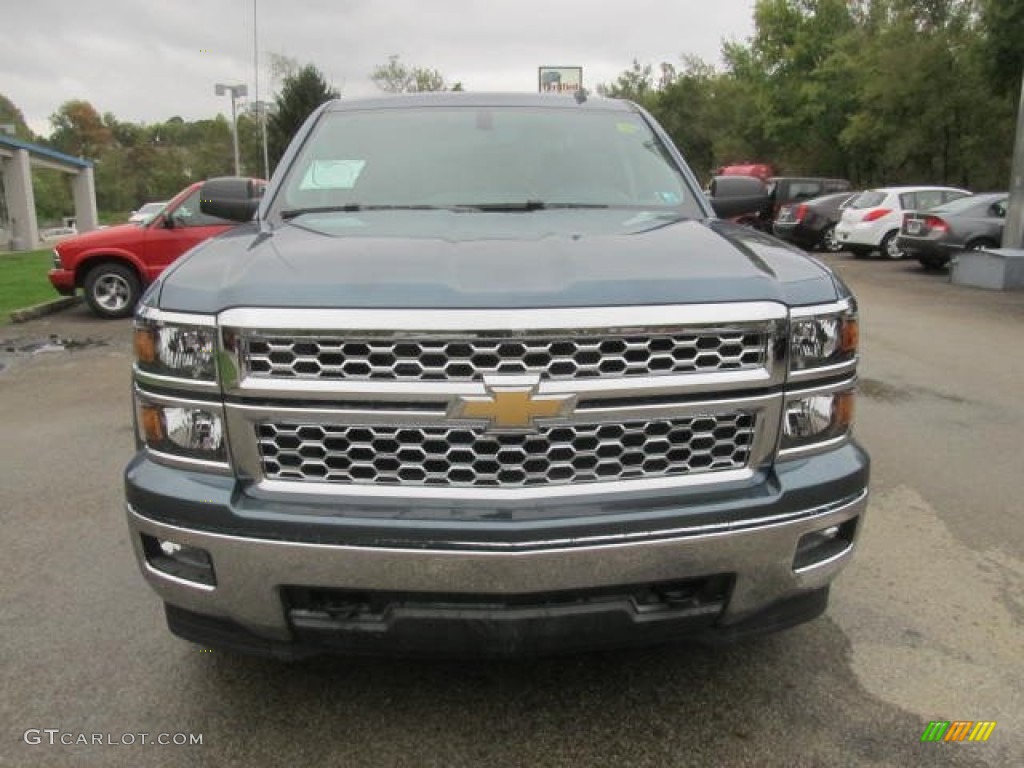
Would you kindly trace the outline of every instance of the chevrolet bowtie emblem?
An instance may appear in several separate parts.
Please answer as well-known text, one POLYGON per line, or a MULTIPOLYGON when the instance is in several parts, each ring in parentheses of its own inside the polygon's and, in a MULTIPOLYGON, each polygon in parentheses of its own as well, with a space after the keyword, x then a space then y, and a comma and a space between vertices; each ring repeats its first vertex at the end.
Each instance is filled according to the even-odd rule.
POLYGON ((534 431, 538 429, 537 420, 564 418, 570 414, 575 404, 576 395, 570 394, 538 395, 539 379, 533 378, 529 383, 485 381, 487 394, 480 396, 459 396, 449 410, 449 419, 488 420, 487 432, 515 432, 534 431))

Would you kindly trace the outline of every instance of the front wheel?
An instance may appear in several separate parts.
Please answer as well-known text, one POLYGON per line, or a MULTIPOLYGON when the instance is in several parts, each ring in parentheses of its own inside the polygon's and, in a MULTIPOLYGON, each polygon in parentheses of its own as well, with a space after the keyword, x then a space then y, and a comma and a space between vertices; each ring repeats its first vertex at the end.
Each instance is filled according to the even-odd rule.
POLYGON ((898 246, 897 239, 898 232, 894 230, 886 235, 881 242, 880 247, 880 252, 887 258, 893 260, 899 260, 905 258, 905 252, 898 246))
POLYGON ((121 318, 131 315, 141 295, 141 283, 135 271, 130 267, 114 262, 106 262, 92 268, 88 273, 84 282, 85 299, 94 313, 103 318, 121 318))

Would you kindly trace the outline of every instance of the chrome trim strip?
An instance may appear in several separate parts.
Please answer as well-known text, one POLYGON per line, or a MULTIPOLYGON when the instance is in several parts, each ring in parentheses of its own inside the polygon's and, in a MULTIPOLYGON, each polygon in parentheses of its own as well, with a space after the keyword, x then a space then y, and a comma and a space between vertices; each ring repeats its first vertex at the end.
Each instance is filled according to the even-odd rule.
MULTIPOLYGON (((297 379, 245 378, 238 386, 226 388, 226 394, 251 398, 300 397, 317 400, 421 401, 447 402, 454 396, 482 396, 485 392, 483 382, 391 382, 297 379)), ((764 369, 710 373, 668 375, 664 376, 563 380, 545 380, 540 383, 537 394, 577 394, 582 401, 591 397, 615 398, 624 397, 653 397, 677 394, 694 394, 776 386, 782 383, 785 373, 784 366, 770 364, 774 369, 773 375, 764 369)))
POLYGON ((832 556, 800 568, 794 568, 794 573, 800 575, 812 572, 820 568, 824 568, 833 564, 849 556, 852 552, 855 546, 855 542, 852 542, 841 551, 832 556))
MULTIPOLYGON (((487 547, 487 551, 506 551, 520 549, 545 549, 562 546, 569 547, 590 546, 615 546, 637 541, 670 539, 685 536, 702 536, 779 525, 811 517, 840 512, 867 500, 868 493, 866 489, 856 495, 821 506, 785 514, 720 523, 627 533, 595 536, 510 543, 500 542, 451 542, 456 546, 468 546, 487 547)), ((835 557, 806 568, 816 567, 840 558, 847 550, 835 557)))
POLYGON ((140 369, 137 363, 133 363, 132 373, 136 382, 140 384, 154 386, 161 386, 197 392, 208 392, 219 396, 221 392, 219 383, 215 381, 208 381, 182 378, 151 373, 140 369))
POLYGON ((231 464, 208 460, 204 460, 170 454, 145 446, 144 449, 147 455, 156 462, 181 469, 198 470, 216 474, 231 475, 231 464))
POLYGON ((402 331, 425 332, 451 332, 482 331, 521 332, 527 328, 531 334, 542 335, 547 330, 595 330, 625 332, 655 326, 721 325, 734 322, 752 322, 787 319, 787 307, 777 302, 730 303, 685 305, 661 305, 528 309, 337 309, 239 308, 224 310, 217 319, 220 326, 255 329, 296 330, 324 329, 382 331, 391 337, 402 331))
POLYGON ((856 304, 852 299, 848 298, 839 301, 827 304, 795 307, 791 308, 789 313, 792 318, 797 319, 811 316, 835 314, 851 311, 856 311, 856 304))
MULTIPOLYGON (((216 586, 181 578, 156 568, 143 556, 142 564, 147 574, 161 578, 182 586, 199 590, 203 592, 211 593, 216 590, 216 586)), ((134 509, 128 504, 128 510, 134 513, 134 509)))
POLYGON ((811 380, 820 379, 847 373, 855 373, 859 362, 859 355, 855 355, 852 359, 840 363, 827 366, 798 369, 790 372, 789 377, 789 381, 796 384, 811 380))
MULTIPOLYGON (((376 410, 370 409, 290 407, 285 406, 230 403, 225 406, 226 411, 241 414, 248 422, 300 420, 304 423, 341 425, 378 426, 427 426, 470 427, 484 424, 484 419, 450 419, 445 410, 376 410)), ((740 411, 760 411, 772 405, 782 405, 782 393, 775 393, 751 397, 676 403, 663 403, 577 409, 567 417, 543 419, 543 424, 591 424, 671 418, 681 418, 706 414, 719 414, 740 411)))
POLYGON ((216 315, 195 314, 166 311, 150 306, 139 307, 136 313, 136 318, 159 323, 177 325, 188 325, 206 327, 216 327, 218 323, 216 315))
POLYGON ((817 394, 826 394, 833 393, 856 387, 858 379, 855 375, 838 382, 814 386, 808 386, 798 389, 787 389, 784 398, 787 402, 791 400, 798 399, 817 394))
POLYGON ((716 483, 721 484, 749 480, 756 473, 751 469, 706 472, 676 477, 599 482, 519 488, 406 486, 304 482, 262 480, 255 485, 255 490, 287 496, 313 495, 317 496, 439 500, 511 501, 581 497, 619 493, 637 493, 693 487, 716 483))
POLYGON ((167 395, 152 392, 139 386, 139 382, 135 382, 133 390, 137 398, 161 405, 175 406, 180 405, 188 407, 193 406, 210 410, 215 410, 223 416, 223 404, 219 401, 214 401, 167 395))
POLYGON ((782 461, 805 458, 805 457, 832 450, 840 446, 851 439, 852 435, 852 430, 848 430, 846 433, 838 437, 809 445, 782 449, 778 450, 777 461, 782 461))

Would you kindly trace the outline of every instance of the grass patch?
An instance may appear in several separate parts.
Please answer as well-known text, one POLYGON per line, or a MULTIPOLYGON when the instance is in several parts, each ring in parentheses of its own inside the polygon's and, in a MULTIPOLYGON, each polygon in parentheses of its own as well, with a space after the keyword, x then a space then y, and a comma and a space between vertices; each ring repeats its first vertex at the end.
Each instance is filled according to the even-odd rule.
POLYGON ((0 325, 7 324, 10 320, 9 315, 11 311, 28 307, 60 297, 48 281, 47 275, 52 263, 52 249, 40 249, 40 250, 7 254, 0 254, 0 325))

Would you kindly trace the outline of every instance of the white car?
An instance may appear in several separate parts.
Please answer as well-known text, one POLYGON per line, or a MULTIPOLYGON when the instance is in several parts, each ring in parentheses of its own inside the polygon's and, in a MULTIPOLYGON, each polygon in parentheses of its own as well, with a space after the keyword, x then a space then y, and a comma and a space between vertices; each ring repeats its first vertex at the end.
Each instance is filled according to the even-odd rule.
POLYGON ((928 186, 905 186, 869 189, 859 194, 843 211, 835 230, 837 239, 841 247, 861 259, 877 249, 884 256, 891 259, 902 259, 904 255, 896 240, 902 223, 903 212, 909 210, 926 210, 969 195, 969 191, 950 187, 928 186))
POLYGON ((153 202, 144 204, 137 210, 132 212, 128 222, 135 223, 146 224, 159 213, 162 211, 167 204, 167 200, 162 202, 153 202))

